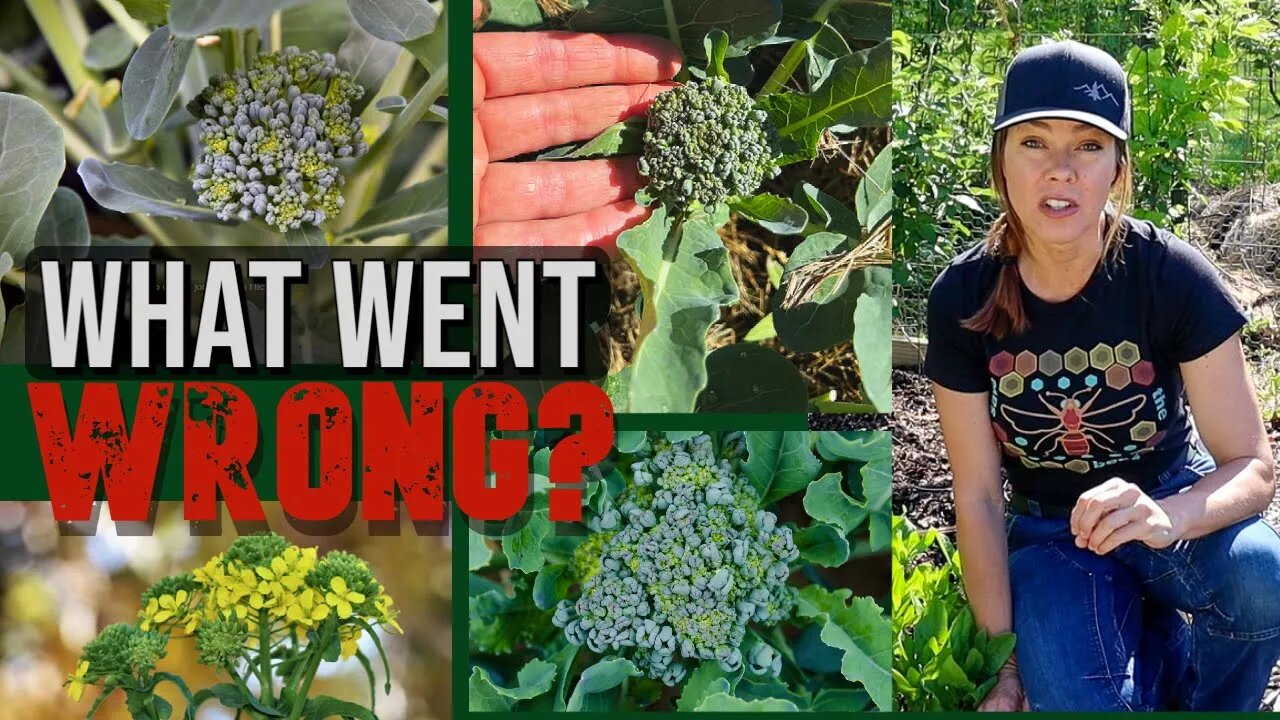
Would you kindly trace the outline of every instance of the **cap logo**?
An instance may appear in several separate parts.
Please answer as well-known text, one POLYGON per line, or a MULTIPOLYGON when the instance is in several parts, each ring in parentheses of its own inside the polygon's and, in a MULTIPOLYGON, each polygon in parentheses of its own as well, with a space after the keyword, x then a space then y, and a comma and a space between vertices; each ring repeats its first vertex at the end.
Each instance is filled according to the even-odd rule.
POLYGON ((1119 108, 1119 102, 1101 82, 1093 82, 1095 83, 1078 86, 1072 89, 1083 91, 1092 101, 1099 102, 1105 99, 1110 99, 1119 108))

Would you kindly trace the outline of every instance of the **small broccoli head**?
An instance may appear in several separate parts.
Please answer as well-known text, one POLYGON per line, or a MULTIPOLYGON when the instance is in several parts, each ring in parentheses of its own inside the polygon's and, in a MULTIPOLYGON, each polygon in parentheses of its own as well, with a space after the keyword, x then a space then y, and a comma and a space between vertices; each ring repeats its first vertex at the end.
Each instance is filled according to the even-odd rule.
POLYGON ((779 155, 777 134, 764 111, 758 109, 744 88, 716 77, 705 80, 690 82, 658 95, 650 106, 643 155, 639 163, 640 172, 649 179, 648 194, 680 212, 698 206, 709 207, 754 192, 775 167, 779 155))
POLYGON ((799 556, 790 527, 778 526, 776 516, 760 508, 759 497, 748 479, 736 471, 731 461, 719 458, 711 437, 702 435, 667 445, 632 465, 628 490, 618 497, 621 506, 607 509, 609 531, 598 529, 595 537, 606 537, 595 571, 584 580, 579 599, 561 601, 552 620, 572 642, 598 653, 628 654, 648 676, 674 686, 700 661, 716 661, 728 673, 748 664, 755 674, 776 674, 781 666, 769 652, 748 644, 747 628, 752 621, 771 626, 789 617, 795 605, 794 591, 786 585, 790 564, 799 556))
POLYGON ((202 205, 214 208, 221 219, 247 221, 256 215, 283 233, 306 224, 319 226, 339 211, 343 203, 340 189, 344 181, 335 160, 360 155, 367 149, 358 117, 353 117, 350 103, 362 96, 364 90, 336 66, 335 56, 289 47, 280 52, 260 56, 249 70, 216 77, 187 107, 199 121, 199 136, 203 152, 195 167, 193 184, 202 205))

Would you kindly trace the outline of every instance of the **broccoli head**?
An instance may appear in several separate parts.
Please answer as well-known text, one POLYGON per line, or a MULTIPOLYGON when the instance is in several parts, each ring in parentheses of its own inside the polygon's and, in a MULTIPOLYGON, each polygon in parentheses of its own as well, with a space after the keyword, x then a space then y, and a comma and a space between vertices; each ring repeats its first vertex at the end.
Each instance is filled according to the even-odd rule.
POLYGON ((195 167, 193 184, 202 205, 216 209, 219 218, 248 221, 255 215, 282 232, 299 229, 304 223, 318 226, 341 209, 343 177, 335 161, 339 158, 357 157, 366 151, 359 118, 352 115, 351 101, 361 98, 364 90, 336 65, 334 56, 290 47, 276 53, 259 56, 248 70, 217 76, 187 107, 199 121, 199 136, 203 151, 195 167))
POLYGON ((640 173, 649 179, 648 194, 680 212, 696 206, 710 207, 733 197, 751 194, 772 173, 780 154, 777 134, 764 111, 757 108, 743 87, 715 78, 690 82, 658 95, 651 104, 644 139, 644 151, 639 163, 640 173))
POLYGON ((762 509, 755 488, 730 459, 719 459, 711 437, 703 434, 686 441, 656 444, 656 453, 633 464, 628 490, 619 496, 621 506, 606 509, 591 523, 598 534, 609 533, 597 570, 588 576, 576 601, 564 600, 558 605, 552 622, 563 628, 569 641, 596 651, 629 655, 645 673, 672 686, 682 681, 690 668, 685 664, 713 660, 730 673, 745 665, 755 674, 777 674, 781 666, 773 649, 746 634, 749 622, 773 625, 790 616, 795 604, 794 590, 786 585, 790 565, 799 555, 789 527, 778 526, 776 516, 762 509))

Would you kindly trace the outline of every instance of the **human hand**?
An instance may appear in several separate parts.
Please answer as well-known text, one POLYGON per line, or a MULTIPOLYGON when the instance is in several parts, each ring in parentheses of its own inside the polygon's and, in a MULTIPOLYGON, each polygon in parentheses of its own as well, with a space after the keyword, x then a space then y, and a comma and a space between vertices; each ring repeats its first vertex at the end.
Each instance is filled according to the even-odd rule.
POLYGON ((998 671, 998 680, 977 708, 978 712, 1007 712, 1030 711, 1030 707, 1022 687, 1015 657, 1011 656, 1004 666, 998 671))
MULTIPOLYGON (((612 252, 618 234, 648 218, 649 211, 631 199, 642 183, 634 158, 621 157, 572 161, 502 162, 525 153, 588 139, 620 120, 643 113, 657 94, 676 85, 670 81, 680 69, 680 51, 672 44, 655 36, 553 32, 475 33, 473 55, 473 159, 474 243, 478 246, 597 246, 612 252)), ((473 19, 483 12, 478 0, 473 7, 473 19)))
POLYGON ((1100 555, 1106 554, 1122 544, 1136 540, 1156 549, 1167 547, 1180 537, 1173 520, 1162 506, 1134 484, 1118 478, 1113 478, 1081 494, 1073 510, 1070 520, 1070 526, 1078 547, 1087 548, 1100 555))

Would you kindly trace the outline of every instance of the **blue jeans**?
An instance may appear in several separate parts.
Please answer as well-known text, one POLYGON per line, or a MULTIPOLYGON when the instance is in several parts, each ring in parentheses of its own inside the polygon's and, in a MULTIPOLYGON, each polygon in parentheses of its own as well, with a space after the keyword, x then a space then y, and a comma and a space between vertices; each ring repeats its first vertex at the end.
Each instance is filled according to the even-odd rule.
MULTIPOLYGON (((1010 577, 1019 668, 1025 692, 1033 710, 1084 711, 1167 710, 1256 711, 1280 652, 1280 536, 1258 516, 1197 539, 1181 541, 1159 551, 1137 542, 1126 543, 1104 557, 1076 546, 1067 519, 1012 514, 1008 519, 1010 577)), ((1189 486, 1213 468, 1212 459, 1201 458, 1163 474, 1152 497, 1165 497, 1189 486)))

